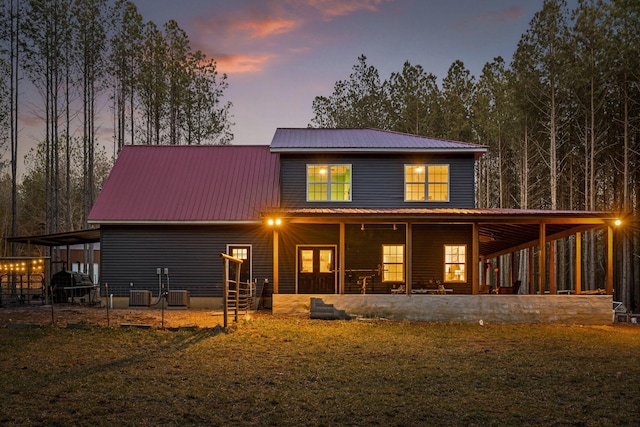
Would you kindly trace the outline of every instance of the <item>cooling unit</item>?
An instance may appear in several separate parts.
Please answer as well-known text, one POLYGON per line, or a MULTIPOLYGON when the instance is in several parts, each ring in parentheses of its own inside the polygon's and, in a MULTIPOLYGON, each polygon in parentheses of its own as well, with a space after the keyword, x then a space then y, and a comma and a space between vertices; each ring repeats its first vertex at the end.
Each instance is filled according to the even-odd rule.
POLYGON ((168 294, 168 306, 177 307, 189 307, 190 301, 190 295, 189 291, 185 290, 170 290, 168 294))
POLYGON ((151 299, 152 295, 151 291, 145 290, 130 290, 129 306, 145 307, 149 307, 151 304, 151 299))

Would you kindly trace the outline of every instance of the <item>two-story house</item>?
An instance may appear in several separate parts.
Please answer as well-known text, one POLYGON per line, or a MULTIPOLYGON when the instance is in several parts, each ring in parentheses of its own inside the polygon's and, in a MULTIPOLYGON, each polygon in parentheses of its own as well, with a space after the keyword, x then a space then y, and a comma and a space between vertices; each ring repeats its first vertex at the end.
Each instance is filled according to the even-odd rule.
MULTIPOLYGON (((611 228, 611 214, 596 212, 475 209, 474 188, 476 160, 486 152, 485 146, 370 129, 277 129, 270 146, 125 146, 89 216, 89 222, 101 226, 101 283, 109 283, 109 292, 126 303, 130 290, 148 290, 157 295, 166 281, 174 289, 189 290, 193 307, 215 306, 222 296, 223 265, 221 252, 244 260, 242 280, 268 283, 266 295, 273 296, 274 311, 292 312, 308 306, 311 294, 370 313, 373 307, 420 304, 414 311, 425 312, 423 305, 449 297, 473 296, 487 290, 487 260, 531 247, 529 277, 515 277, 515 266, 503 266, 513 271, 510 282, 522 282, 520 294, 555 293, 553 255, 549 257, 547 242, 597 228, 611 228), (353 307, 354 296, 360 309, 353 307)), ((476 301, 449 298, 444 305, 468 306, 476 301)), ((606 289, 611 294, 611 255, 609 251, 606 289)), ((580 294, 579 281, 569 287, 580 294)))

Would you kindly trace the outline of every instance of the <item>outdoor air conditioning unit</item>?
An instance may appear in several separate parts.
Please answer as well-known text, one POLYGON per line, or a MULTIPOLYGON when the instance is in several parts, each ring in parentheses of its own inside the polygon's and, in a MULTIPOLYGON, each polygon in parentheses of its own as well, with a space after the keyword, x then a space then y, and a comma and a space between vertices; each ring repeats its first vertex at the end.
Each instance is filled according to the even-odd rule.
POLYGON ((177 307, 189 307, 190 301, 190 295, 189 291, 185 290, 170 290, 168 294, 168 306, 177 307))
POLYGON ((152 295, 151 291, 145 290, 130 290, 129 306, 145 307, 149 307, 151 304, 151 299, 152 295))

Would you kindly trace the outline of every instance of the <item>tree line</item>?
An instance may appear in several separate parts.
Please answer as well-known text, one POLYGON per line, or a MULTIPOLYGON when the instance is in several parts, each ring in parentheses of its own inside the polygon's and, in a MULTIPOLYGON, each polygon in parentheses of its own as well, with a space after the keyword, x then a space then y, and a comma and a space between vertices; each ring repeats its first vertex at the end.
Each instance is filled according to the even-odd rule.
MULTIPOLYGON (((382 80, 376 68, 368 63, 365 55, 360 56, 347 79, 336 82, 330 96, 317 96, 313 101, 311 127, 369 127, 466 142, 474 142, 488 146, 488 154, 481 158, 476 173, 477 207, 535 209, 605 211, 619 212, 625 219, 623 227, 616 235, 615 297, 624 301, 632 308, 640 308, 640 231, 637 217, 640 206, 640 2, 629 0, 580 0, 576 8, 570 11, 564 0, 546 0, 521 37, 510 63, 499 56, 485 64, 479 77, 474 77, 461 61, 455 61, 441 82, 421 66, 405 62, 401 70, 382 80)), ((601 234, 591 233, 585 236, 583 265, 586 290, 605 286, 602 260, 596 258, 596 249, 605 244, 601 234)), ((570 258, 573 242, 557 241, 558 280, 572 284, 574 273, 570 258)))
MULTIPOLYGON (((187 34, 172 20, 160 28, 152 21, 145 22, 133 2, 125 0, 0 0, 0 143, 3 150, 0 180, 2 222, 0 231, 3 236, 59 232, 87 227, 86 218, 113 160, 105 152, 105 137, 98 137, 100 132, 113 127, 112 141, 114 157, 125 144, 229 144, 232 140, 231 103, 222 99, 228 84, 226 75, 218 73, 215 60, 191 48, 187 34), (43 133, 28 156, 23 180, 18 175, 18 148, 32 141, 25 141, 19 119, 24 116, 39 119, 43 133), (24 101, 25 92, 31 93, 28 102, 24 101)), ((16 246, 10 248, 3 244, 2 255, 16 254, 16 246)))

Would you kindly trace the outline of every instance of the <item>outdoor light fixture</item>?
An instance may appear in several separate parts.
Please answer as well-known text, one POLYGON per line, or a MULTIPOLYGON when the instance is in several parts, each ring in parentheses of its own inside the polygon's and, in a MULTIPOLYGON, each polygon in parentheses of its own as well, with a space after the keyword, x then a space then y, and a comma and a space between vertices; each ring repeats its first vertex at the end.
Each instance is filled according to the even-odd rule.
POLYGON ((282 220, 279 218, 270 218, 267 220, 267 224, 270 226, 279 226, 282 224, 282 220))
POLYGON ((615 227, 616 226, 620 226, 622 224, 622 220, 618 219, 617 218, 614 222, 615 227))

